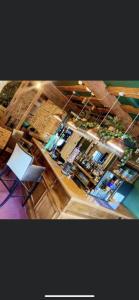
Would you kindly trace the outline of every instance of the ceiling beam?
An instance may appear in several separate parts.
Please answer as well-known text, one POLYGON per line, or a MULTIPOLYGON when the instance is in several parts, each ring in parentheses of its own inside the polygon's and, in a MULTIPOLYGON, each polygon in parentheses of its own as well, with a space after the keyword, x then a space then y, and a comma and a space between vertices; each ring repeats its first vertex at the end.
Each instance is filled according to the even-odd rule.
POLYGON ((62 91, 68 91, 72 92, 73 91, 82 92, 86 92, 86 90, 85 86, 81 85, 75 85, 71 86, 58 86, 58 89, 62 91))
POLYGON ((139 108, 134 107, 130 105, 122 105, 124 104, 121 105, 124 110, 129 113, 138 114, 139 112, 139 108))
MULTIPOLYGON (((66 103, 68 100, 68 98, 55 86, 52 82, 48 82, 47 84, 47 81, 43 88, 43 92, 47 97, 49 99, 55 103, 55 104, 61 108, 63 108, 66 103)), ((74 104, 73 105, 70 101, 69 104, 67 106, 65 110, 67 111, 71 110, 75 112, 76 113, 80 112, 79 111, 78 107, 74 104)))
MULTIPOLYGON (((131 105, 129 105, 121 104, 122 109, 128 113, 138 114, 139 112, 139 108, 136 108, 131 105)), ((102 108, 103 106, 101 102, 100 104, 100 101, 95 97, 91 97, 93 98, 90 98, 89 102, 93 105, 94 105, 100 109, 107 111, 109 110, 102 108)), ((74 100, 79 102, 79 103, 83 101, 86 98, 81 96, 76 96, 74 95, 72 99, 73 104, 74 102, 74 100)), ((68 98, 70 97, 68 94, 68 98)))
POLYGON ((119 95, 119 92, 124 92, 125 96, 126 97, 139 99, 139 88, 134 88, 122 87, 118 87, 110 86, 106 89, 110 92, 109 93, 114 95, 117 96, 119 95))
MULTIPOLYGON (((84 81, 84 82, 100 101, 105 107, 110 108, 112 107, 116 100, 116 97, 113 95, 111 95, 104 82, 105 81, 84 81)), ((132 121, 132 119, 126 111, 124 111, 119 101, 114 105, 112 111, 118 118, 122 123, 126 130, 132 121)), ((135 125, 134 125, 130 131, 135 137, 139 136, 139 126, 135 125)))
MULTIPOLYGON (((102 105, 99 100, 95 97, 89 97, 78 96, 74 95, 72 98, 73 102, 74 100, 80 102, 81 102, 85 99, 88 99, 89 98, 89 102, 93 105, 99 105, 101 108, 102 105)), ((72 96, 71 95, 67 95, 68 98, 72 96)))

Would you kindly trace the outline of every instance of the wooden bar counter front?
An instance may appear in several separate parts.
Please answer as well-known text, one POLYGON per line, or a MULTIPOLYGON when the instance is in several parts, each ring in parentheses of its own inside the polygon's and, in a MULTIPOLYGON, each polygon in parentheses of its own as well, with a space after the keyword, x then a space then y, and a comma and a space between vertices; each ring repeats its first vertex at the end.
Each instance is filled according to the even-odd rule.
POLYGON ((44 151, 42 143, 35 139, 33 139, 34 146, 33 149, 33 154, 37 163, 46 167, 46 170, 43 176, 43 180, 42 181, 34 192, 32 196, 31 200, 28 201, 27 207, 27 211, 29 218, 46 219, 120 219, 131 219, 132 217, 124 207, 119 211, 113 211, 103 207, 96 203, 95 199, 88 197, 86 193, 75 184, 73 180, 69 178, 62 174, 60 166, 54 161, 53 161, 48 152, 44 151))

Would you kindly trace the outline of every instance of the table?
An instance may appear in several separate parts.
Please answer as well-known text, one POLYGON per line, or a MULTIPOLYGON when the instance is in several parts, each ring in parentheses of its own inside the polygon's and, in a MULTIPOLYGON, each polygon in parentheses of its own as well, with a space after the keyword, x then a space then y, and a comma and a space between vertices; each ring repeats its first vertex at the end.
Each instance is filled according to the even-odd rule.
POLYGON ((4 150, 4 149, 6 146, 12 134, 12 132, 2 127, 0 127, 0 150, 4 150))

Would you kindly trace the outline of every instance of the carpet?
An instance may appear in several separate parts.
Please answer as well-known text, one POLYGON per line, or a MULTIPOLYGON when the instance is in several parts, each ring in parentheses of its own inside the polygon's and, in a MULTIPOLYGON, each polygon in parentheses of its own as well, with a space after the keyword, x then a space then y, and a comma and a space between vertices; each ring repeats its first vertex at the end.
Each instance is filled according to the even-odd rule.
MULTIPOLYGON (((0 219, 28 219, 26 212, 26 208, 24 207, 22 207, 21 203, 23 199, 23 198, 17 196, 22 195, 23 195, 23 191, 21 186, 18 186, 14 193, 14 197, 10 197, 8 201, 4 206, 0 208, 0 219)), ((9 193, 8 192, 5 186, 0 181, 0 203, 4 200, 9 193)), ((7 185, 8 185, 9 188, 13 183, 14 175, 11 173, 6 176, 3 176, 3 178, 12 180, 13 181, 9 181, 7 185)))

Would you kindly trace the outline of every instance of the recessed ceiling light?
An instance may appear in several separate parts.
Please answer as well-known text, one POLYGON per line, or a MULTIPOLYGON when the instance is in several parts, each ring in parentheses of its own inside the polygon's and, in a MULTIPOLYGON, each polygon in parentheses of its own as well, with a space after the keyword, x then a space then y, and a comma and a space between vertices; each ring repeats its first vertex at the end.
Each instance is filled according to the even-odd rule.
POLYGON ((119 92, 119 96, 124 96, 126 94, 123 92, 119 92))
POLYGON ((39 89, 41 88, 42 84, 40 81, 37 81, 35 84, 36 89, 40 90, 39 89))

